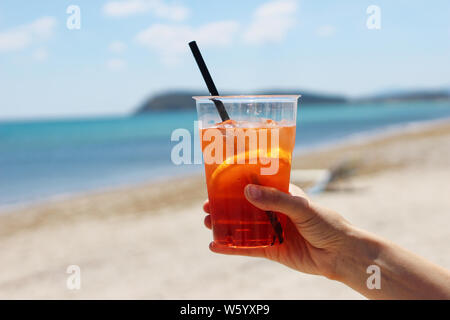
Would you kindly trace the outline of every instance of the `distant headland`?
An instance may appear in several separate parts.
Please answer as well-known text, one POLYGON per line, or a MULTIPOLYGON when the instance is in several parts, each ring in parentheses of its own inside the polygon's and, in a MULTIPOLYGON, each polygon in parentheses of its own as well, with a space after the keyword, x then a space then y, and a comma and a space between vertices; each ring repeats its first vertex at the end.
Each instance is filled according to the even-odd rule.
MULTIPOLYGON (((324 104, 331 103, 335 104, 358 103, 380 103, 402 101, 439 100, 450 100, 450 90, 427 90, 405 91, 397 91, 353 99, 344 96, 307 92, 298 89, 294 90, 266 90, 253 93, 251 94, 270 94, 279 95, 300 93, 302 95, 301 100, 302 105, 317 104, 324 104)), ((191 96, 208 95, 206 91, 182 91, 173 90, 154 95, 148 99, 140 106, 136 109, 135 114, 140 114, 155 111, 186 110, 195 110, 195 102, 191 96)))

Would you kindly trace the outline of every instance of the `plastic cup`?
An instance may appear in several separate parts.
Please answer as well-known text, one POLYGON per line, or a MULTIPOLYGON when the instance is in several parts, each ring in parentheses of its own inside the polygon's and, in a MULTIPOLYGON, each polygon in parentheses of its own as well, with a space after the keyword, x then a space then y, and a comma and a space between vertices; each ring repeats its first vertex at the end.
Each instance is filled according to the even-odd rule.
POLYGON ((218 245, 243 248, 264 247, 281 244, 284 240, 284 229, 287 219, 283 214, 259 209, 248 202, 244 195, 244 189, 247 184, 255 184, 273 187, 287 193, 289 188, 292 152, 295 145, 296 119, 298 95, 256 95, 254 96, 199 96, 195 97, 199 123, 201 144, 205 166, 205 171, 214 242, 218 245), (217 111, 213 99, 221 101, 232 120, 222 122, 217 111))

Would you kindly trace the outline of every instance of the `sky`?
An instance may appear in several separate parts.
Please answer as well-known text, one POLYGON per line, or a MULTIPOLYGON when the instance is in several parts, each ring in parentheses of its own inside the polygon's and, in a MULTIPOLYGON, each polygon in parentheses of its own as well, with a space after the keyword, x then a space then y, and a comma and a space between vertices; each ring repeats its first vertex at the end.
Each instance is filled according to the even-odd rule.
POLYGON ((304 90, 337 94, 354 97, 395 89, 450 88, 450 1, 446 0, 378 0, 317 1, 313 0, 237 0, 217 1, 195 0, 39 0, 0 0, 0 118, 34 118, 84 116, 129 113, 149 97, 160 92, 178 89, 186 90, 204 88, 204 84, 186 43, 196 39, 219 91, 243 93, 269 88, 304 90))

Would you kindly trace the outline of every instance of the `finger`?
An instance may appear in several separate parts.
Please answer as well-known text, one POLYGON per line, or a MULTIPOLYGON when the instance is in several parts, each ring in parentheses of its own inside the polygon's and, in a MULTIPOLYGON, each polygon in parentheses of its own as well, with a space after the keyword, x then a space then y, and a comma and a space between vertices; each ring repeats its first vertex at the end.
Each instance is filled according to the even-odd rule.
POLYGON ((274 188, 250 184, 245 187, 245 195, 248 201, 257 207, 265 211, 272 211, 284 213, 295 223, 303 223, 318 215, 315 210, 310 206, 308 199, 302 196, 294 196, 280 191, 274 188))
POLYGON ((298 186, 291 183, 289 185, 289 193, 294 196, 298 196, 302 197, 307 198, 307 196, 305 192, 299 187, 298 186))
POLYGON ((210 213, 210 209, 209 202, 210 201, 206 200, 203 205, 203 208, 204 212, 209 213, 210 213))
POLYGON ((204 223, 207 228, 210 229, 212 228, 211 217, 212 216, 208 215, 204 218, 204 223))
POLYGON ((215 242, 211 242, 209 246, 210 250, 216 253, 230 255, 237 255, 255 257, 265 257, 265 252, 264 248, 232 248, 230 247, 217 245, 215 242))

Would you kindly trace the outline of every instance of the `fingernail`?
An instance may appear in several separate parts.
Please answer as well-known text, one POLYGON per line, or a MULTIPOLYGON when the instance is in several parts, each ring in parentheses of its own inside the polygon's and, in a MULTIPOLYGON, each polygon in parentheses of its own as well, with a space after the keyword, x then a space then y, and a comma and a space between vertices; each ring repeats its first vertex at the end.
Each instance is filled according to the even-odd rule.
POLYGON ((248 185, 246 188, 246 192, 248 197, 254 200, 259 200, 262 196, 262 192, 258 186, 254 185, 248 185))

